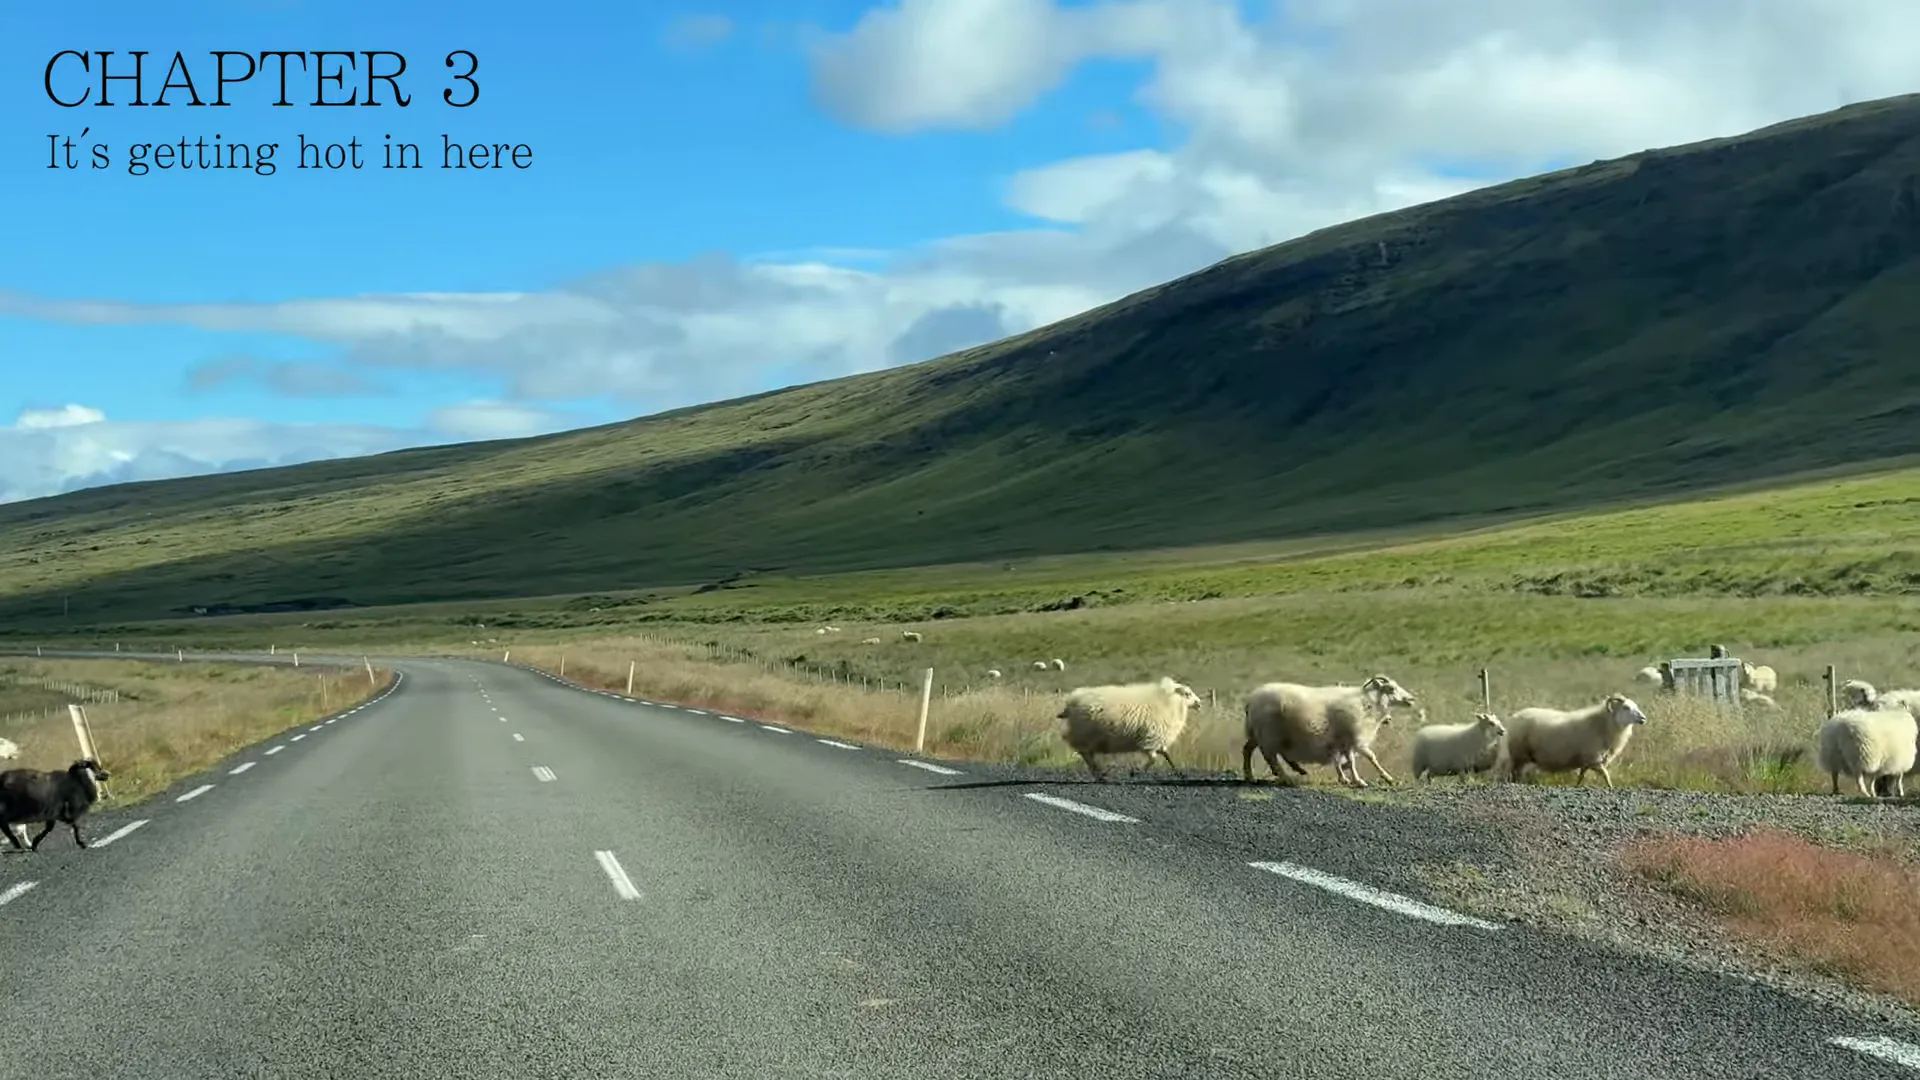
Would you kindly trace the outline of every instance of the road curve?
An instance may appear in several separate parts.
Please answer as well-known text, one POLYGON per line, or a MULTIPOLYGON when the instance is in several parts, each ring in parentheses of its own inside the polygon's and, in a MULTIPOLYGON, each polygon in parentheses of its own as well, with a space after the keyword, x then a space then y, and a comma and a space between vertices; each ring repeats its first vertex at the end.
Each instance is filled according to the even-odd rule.
POLYGON ((341 719, 264 743, 140 806, 88 823, 107 846, 77 852, 63 829, 38 854, 0 857, 0 962, 14 1022, 0 1026, 0 1076, 166 1078, 223 1075, 654 1077, 1477 1077, 1916 1077, 1906 1044, 1750 982, 1683 970, 1527 929, 1458 919, 1311 864, 1311 842, 1259 858, 1100 804, 1096 787, 978 784, 989 771, 950 762, 931 772, 901 754, 706 712, 632 703, 498 663, 390 659, 406 678, 388 697, 341 719))

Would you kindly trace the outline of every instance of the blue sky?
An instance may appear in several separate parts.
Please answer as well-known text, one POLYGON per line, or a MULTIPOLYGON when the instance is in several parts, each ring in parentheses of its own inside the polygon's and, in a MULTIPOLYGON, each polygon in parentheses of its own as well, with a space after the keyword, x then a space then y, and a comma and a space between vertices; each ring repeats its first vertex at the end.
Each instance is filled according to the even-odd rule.
MULTIPOLYGON (((82 6, 9 4, 0 16, 0 192, 7 210, 0 273, 0 501, 98 483, 389 448, 419 442, 554 430, 921 359, 1042 324, 1228 256, 1321 226, 1547 167, 1732 131, 1904 88, 1902 68, 1868 48, 1905 14, 1897 4, 1809 23, 1785 0, 1748 30, 1742 79, 1728 79, 1722 29, 1709 16, 1665 14, 1655 35, 1638 0, 1483 0, 1442 10, 1420 0, 1381 0, 1368 20, 1329 0, 1280 4, 1248 0, 947 0, 876 5, 850 0, 627 5, 221 0, 162 6, 111 0, 82 6), (410 108, 275 108, 267 71, 230 90, 231 107, 56 107, 40 87, 47 61, 61 49, 148 51, 146 72, 156 90, 174 50, 185 52, 204 100, 212 98, 212 49, 265 50, 298 46, 402 51, 410 108), (275 176, 233 171, 126 173, 128 145, 215 135, 227 142, 280 142, 275 176), (320 142, 417 142, 428 169, 294 170, 298 135, 320 142), (442 138, 530 145, 532 167, 469 172, 437 169, 442 138), (441 103, 449 49, 476 53, 483 97, 468 110, 441 103), (109 145, 111 169, 48 170, 49 133, 109 145)), ((90 80, 69 58, 56 71, 56 92, 78 94, 90 80)))

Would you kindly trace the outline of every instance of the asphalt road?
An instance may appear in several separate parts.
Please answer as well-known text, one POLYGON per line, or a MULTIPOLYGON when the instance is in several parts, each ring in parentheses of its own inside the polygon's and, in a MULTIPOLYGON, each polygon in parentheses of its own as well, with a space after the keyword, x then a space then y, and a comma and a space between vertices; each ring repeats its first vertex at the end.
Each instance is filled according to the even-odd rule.
MULTIPOLYGON (((947 762, 942 773, 904 764, 901 754, 568 688, 529 670, 468 661, 402 660, 403 682, 385 699, 292 740, 272 739, 138 807, 88 820, 96 848, 77 851, 63 828, 36 854, 0 856, 1 1077, 177 1079, 183 1077, 1136 1077, 1495 1078, 1915 1077, 1920 1050, 1886 1040, 1886 1033, 1743 980, 1696 973, 1518 927, 1474 923, 1401 897, 1366 893, 1365 858, 1318 865, 1312 836, 1274 832, 1266 853, 1156 819, 1151 802, 1111 820, 1094 785, 1010 783, 1003 773, 947 762)), ((1382 836, 1374 863, 1394 862, 1396 836, 1382 836)))

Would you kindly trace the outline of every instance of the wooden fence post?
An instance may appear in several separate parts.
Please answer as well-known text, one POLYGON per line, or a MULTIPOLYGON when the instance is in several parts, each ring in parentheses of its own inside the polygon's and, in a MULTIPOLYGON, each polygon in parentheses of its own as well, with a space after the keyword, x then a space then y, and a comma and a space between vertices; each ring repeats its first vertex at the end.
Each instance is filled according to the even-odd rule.
POLYGON ((930 706, 934 669, 930 667, 925 669, 915 746, 916 753, 923 752, 924 748, 930 706))

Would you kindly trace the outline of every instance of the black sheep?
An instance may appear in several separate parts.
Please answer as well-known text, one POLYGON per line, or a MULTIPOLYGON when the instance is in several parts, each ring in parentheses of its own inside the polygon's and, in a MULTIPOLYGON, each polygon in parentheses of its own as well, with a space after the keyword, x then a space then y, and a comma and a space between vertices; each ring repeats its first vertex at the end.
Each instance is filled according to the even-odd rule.
POLYGON ((57 823, 66 822, 72 830, 76 845, 84 849, 87 845, 80 830, 79 819, 100 797, 98 782, 108 780, 110 775, 91 759, 81 759, 63 771, 16 769, 0 772, 0 829, 17 850, 35 850, 57 823), (45 826, 29 845, 23 845, 12 826, 44 821, 45 826))

